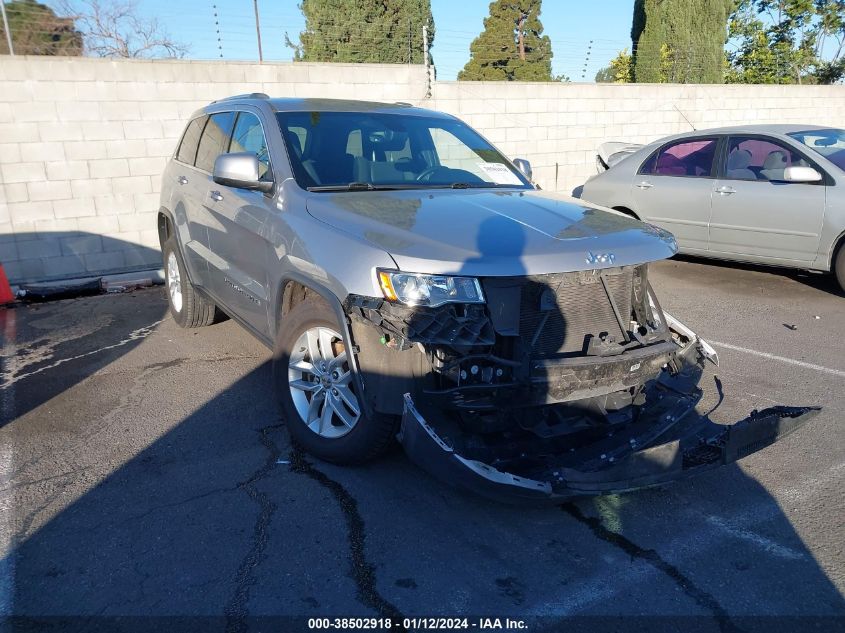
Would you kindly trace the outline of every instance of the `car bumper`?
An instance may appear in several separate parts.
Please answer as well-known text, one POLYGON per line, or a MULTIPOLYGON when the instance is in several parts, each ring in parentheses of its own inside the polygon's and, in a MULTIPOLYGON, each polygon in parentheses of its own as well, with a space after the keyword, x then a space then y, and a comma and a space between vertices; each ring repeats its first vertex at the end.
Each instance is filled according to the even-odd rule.
POLYGON ((667 483, 736 461, 781 439, 811 419, 820 409, 813 407, 776 407, 754 412, 734 425, 720 425, 694 411, 697 398, 680 395, 668 398, 639 424, 619 433, 562 455, 560 459, 547 459, 526 471, 509 472, 494 465, 467 458, 455 451, 449 442, 440 437, 410 396, 406 393, 399 440, 412 461, 446 483, 495 500, 514 503, 560 502, 574 497, 618 493, 667 483))

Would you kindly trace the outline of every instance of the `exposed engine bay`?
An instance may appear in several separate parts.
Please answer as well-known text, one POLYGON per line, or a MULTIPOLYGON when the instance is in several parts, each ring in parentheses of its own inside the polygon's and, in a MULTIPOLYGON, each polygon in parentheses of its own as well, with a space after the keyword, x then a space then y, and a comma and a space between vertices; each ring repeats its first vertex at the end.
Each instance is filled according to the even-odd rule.
POLYGON ((605 493, 652 485, 735 460, 772 443, 807 420, 816 409, 781 407, 754 413, 732 427, 716 424, 694 410, 702 395, 699 385, 706 362, 719 363, 714 349, 662 309, 648 281, 648 264, 534 276, 480 278, 485 304, 450 303, 436 307, 409 306, 377 298, 351 295, 344 306, 350 320, 367 406, 380 413, 403 416, 399 439, 413 461, 449 482, 501 499, 558 499, 576 495, 605 493))

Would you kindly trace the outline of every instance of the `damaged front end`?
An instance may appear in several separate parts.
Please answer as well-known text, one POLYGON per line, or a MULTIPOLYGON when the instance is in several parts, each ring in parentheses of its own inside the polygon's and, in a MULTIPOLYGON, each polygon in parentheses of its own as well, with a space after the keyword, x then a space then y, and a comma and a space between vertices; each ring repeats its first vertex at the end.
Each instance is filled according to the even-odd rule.
POLYGON ((437 307, 413 306, 377 298, 350 295, 345 305, 356 347, 367 406, 379 413, 401 415, 400 443, 414 462, 446 482, 501 500, 558 500, 574 496, 611 493, 660 484, 740 459, 773 443, 805 422, 817 408, 777 407, 757 412, 731 426, 717 424, 695 410, 703 395, 699 385, 707 360, 719 363, 714 350, 682 324, 663 312, 649 283, 647 264, 585 271, 532 276, 480 278, 485 303, 446 303, 437 307))

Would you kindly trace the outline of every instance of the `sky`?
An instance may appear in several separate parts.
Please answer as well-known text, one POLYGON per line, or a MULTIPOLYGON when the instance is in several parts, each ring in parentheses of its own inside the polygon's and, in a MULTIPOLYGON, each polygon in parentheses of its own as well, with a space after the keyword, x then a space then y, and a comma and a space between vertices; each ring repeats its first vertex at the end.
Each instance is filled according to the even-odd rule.
MULTIPOLYGON (((554 52, 553 73, 566 75, 573 81, 593 81, 597 71, 621 50, 630 46, 630 34, 633 0, 544 0, 541 17, 546 33, 551 38, 554 52)), ((187 43, 191 49, 189 57, 196 59, 216 59, 243 60, 258 59, 252 0, 137 0, 138 8, 144 15, 157 18, 174 39, 187 43)), ((469 58, 469 44, 483 29, 483 20, 488 12, 489 0, 432 0, 432 8, 436 29, 436 37, 432 53, 440 79, 452 80, 469 58)), ((286 32, 295 42, 304 25, 304 20, 295 0, 258 0, 264 60, 288 61, 293 53, 284 43, 286 32)))

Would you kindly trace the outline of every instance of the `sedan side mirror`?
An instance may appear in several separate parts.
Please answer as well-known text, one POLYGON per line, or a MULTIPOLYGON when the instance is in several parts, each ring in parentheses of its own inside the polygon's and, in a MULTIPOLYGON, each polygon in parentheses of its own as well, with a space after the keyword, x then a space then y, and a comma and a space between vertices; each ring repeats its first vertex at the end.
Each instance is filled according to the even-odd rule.
POLYGON ((529 161, 525 159, 519 158, 515 158, 513 161, 513 165, 530 181, 532 181, 532 176, 533 174, 531 165, 529 161))
POLYGON ((783 180, 788 182, 799 183, 807 183, 822 181, 822 175, 814 168, 807 166, 791 166, 784 169, 784 173, 783 180))
POLYGON ((213 176, 214 182, 230 187, 267 192, 271 191, 273 187, 273 182, 260 180, 259 172, 260 164, 255 154, 248 152, 220 154, 215 161, 213 176))

